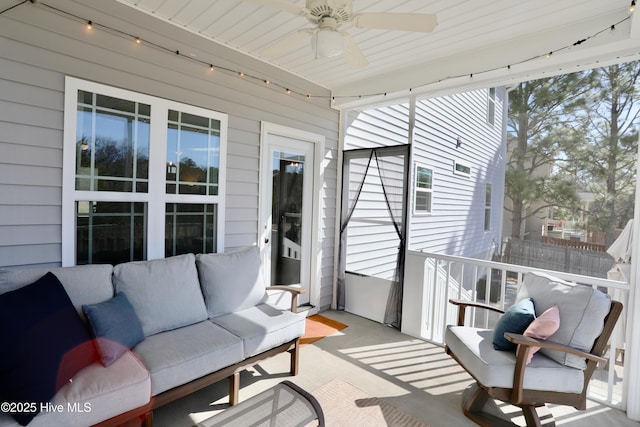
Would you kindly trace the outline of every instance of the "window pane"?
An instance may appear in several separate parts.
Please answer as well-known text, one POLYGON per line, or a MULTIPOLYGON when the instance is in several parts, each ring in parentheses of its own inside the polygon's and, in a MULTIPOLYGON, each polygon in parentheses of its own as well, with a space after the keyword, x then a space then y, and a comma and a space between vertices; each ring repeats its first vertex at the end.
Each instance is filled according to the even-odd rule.
POLYGON ((490 208, 486 208, 485 210, 484 225, 484 229, 485 231, 489 231, 490 230, 491 214, 491 210, 490 208))
POLYGON ((109 202, 77 201, 76 206, 76 264, 92 264, 107 263, 114 264, 131 261, 146 259, 145 234, 145 204, 140 202, 109 202))
POLYGON ((170 110, 168 116, 166 168, 167 193, 189 194, 212 195, 218 195, 220 131, 220 121, 181 112, 170 110))
POLYGON ((133 184, 148 181, 148 164, 150 141, 150 106, 126 100, 78 90, 76 138, 76 189, 90 191, 104 191, 133 192, 146 187, 133 184))
POLYGON ((432 170, 422 167, 417 167, 416 186, 419 188, 432 189, 432 170))
POLYGON ((427 212, 431 212, 431 193, 427 192, 420 191, 416 191, 415 200, 415 212, 421 212, 425 213, 427 212))
POLYGON ((211 204, 184 204, 168 203, 166 207, 165 234, 165 256, 169 257, 175 255, 189 253, 212 253, 217 250, 216 243, 216 227, 217 221, 216 206, 211 204))
POLYGON ((485 206, 491 206, 491 201, 492 197, 491 192, 492 194, 492 189, 491 184, 486 184, 485 195, 485 206))

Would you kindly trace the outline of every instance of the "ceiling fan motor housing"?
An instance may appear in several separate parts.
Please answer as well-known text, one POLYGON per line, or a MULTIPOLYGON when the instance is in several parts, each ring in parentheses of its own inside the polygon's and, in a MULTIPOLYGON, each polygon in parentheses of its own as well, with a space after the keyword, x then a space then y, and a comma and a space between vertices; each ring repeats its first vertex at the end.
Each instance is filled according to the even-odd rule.
POLYGON ((314 18, 318 22, 325 18, 329 17, 335 19, 338 23, 338 25, 351 20, 352 14, 352 6, 351 1, 344 1, 336 0, 332 1, 328 0, 306 0, 306 9, 309 11, 310 17, 314 18), (331 2, 335 6, 330 5, 331 2))

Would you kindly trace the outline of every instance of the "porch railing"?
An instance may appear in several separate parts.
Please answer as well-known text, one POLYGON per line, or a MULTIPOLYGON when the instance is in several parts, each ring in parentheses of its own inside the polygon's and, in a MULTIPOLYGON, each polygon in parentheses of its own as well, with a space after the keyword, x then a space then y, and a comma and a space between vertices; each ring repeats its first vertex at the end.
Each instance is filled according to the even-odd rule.
MULTIPOLYGON (((515 300, 517 289, 525 273, 534 271, 546 273, 567 281, 596 287, 624 304, 628 300, 629 284, 624 282, 483 260, 414 251, 407 251, 405 264, 402 332, 418 337, 438 345, 444 345, 444 336, 447 325, 457 323, 457 308, 447 302, 451 298, 463 299, 492 304, 504 310, 510 306, 515 300)), ((609 362, 604 366, 599 366, 590 384, 589 397, 600 402, 625 410, 624 361, 626 311, 623 311, 622 318, 618 322, 611 339, 608 354, 609 362)), ((500 315, 484 310, 479 310, 468 313, 468 325, 486 328, 492 328, 500 315)))

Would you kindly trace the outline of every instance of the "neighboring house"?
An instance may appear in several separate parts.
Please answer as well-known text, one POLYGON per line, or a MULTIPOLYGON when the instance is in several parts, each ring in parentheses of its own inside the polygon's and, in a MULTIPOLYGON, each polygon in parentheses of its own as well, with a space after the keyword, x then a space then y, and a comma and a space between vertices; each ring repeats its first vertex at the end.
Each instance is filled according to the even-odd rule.
MULTIPOLYGON (((350 112, 345 139, 345 150, 394 146, 411 143, 411 161, 409 167, 407 249, 484 259, 490 259, 497 250, 502 234, 503 201, 505 170, 505 128, 504 111, 507 93, 503 88, 492 88, 433 98, 418 99, 413 109, 409 102, 350 112)), ((379 296, 388 294, 389 281, 393 280, 399 239, 391 222, 378 177, 383 172, 374 172, 374 177, 366 181, 348 227, 346 270, 354 274, 347 275, 347 287, 356 286, 357 291, 348 290, 347 310, 380 321, 386 308, 375 304, 386 299, 379 296), (354 301, 353 295, 377 295, 368 299, 361 297, 354 301)), ((353 181, 361 179, 360 173, 348 180, 353 188, 353 181)), ((397 186, 403 185, 398 172, 397 186)), ((403 164, 397 163, 396 168, 401 172, 403 164)))

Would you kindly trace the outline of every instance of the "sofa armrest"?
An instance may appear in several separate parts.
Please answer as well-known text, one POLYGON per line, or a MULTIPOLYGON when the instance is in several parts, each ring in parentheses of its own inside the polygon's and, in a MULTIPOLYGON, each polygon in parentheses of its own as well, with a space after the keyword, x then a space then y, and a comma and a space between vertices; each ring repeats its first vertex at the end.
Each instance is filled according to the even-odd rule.
MULTIPOLYGON (((536 347, 559 351, 579 356, 600 363, 605 363, 607 359, 584 351, 555 342, 546 340, 539 340, 519 334, 509 333, 508 332, 503 335, 509 341, 518 345, 516 353, 516 363, 514 371, 514 375, 512 393, 512 400, 514 404, 522 403, 523 392, 524 371, 526 367, 526 363, 531 347, 536 347)), ((571 367, 566 367, 566 369, 576 369, 571 367)))
POLYGON ((480 308, 500 313, 504 313, 504 310, 494 306, 487 304, 479 303, 471 301, 465 300, 453 299, 449 299, 450 303, 459 307, 458 318, 458 326, 464 326, 465 312, 467 307, 480 308))
POLYGON ((266 290, 286 291, 291 293, 291 312, 297 313, 297 303, 298 295, 305 293, 303 289, 298 287, 285 285, 279 286, 266 286, 266 290))

